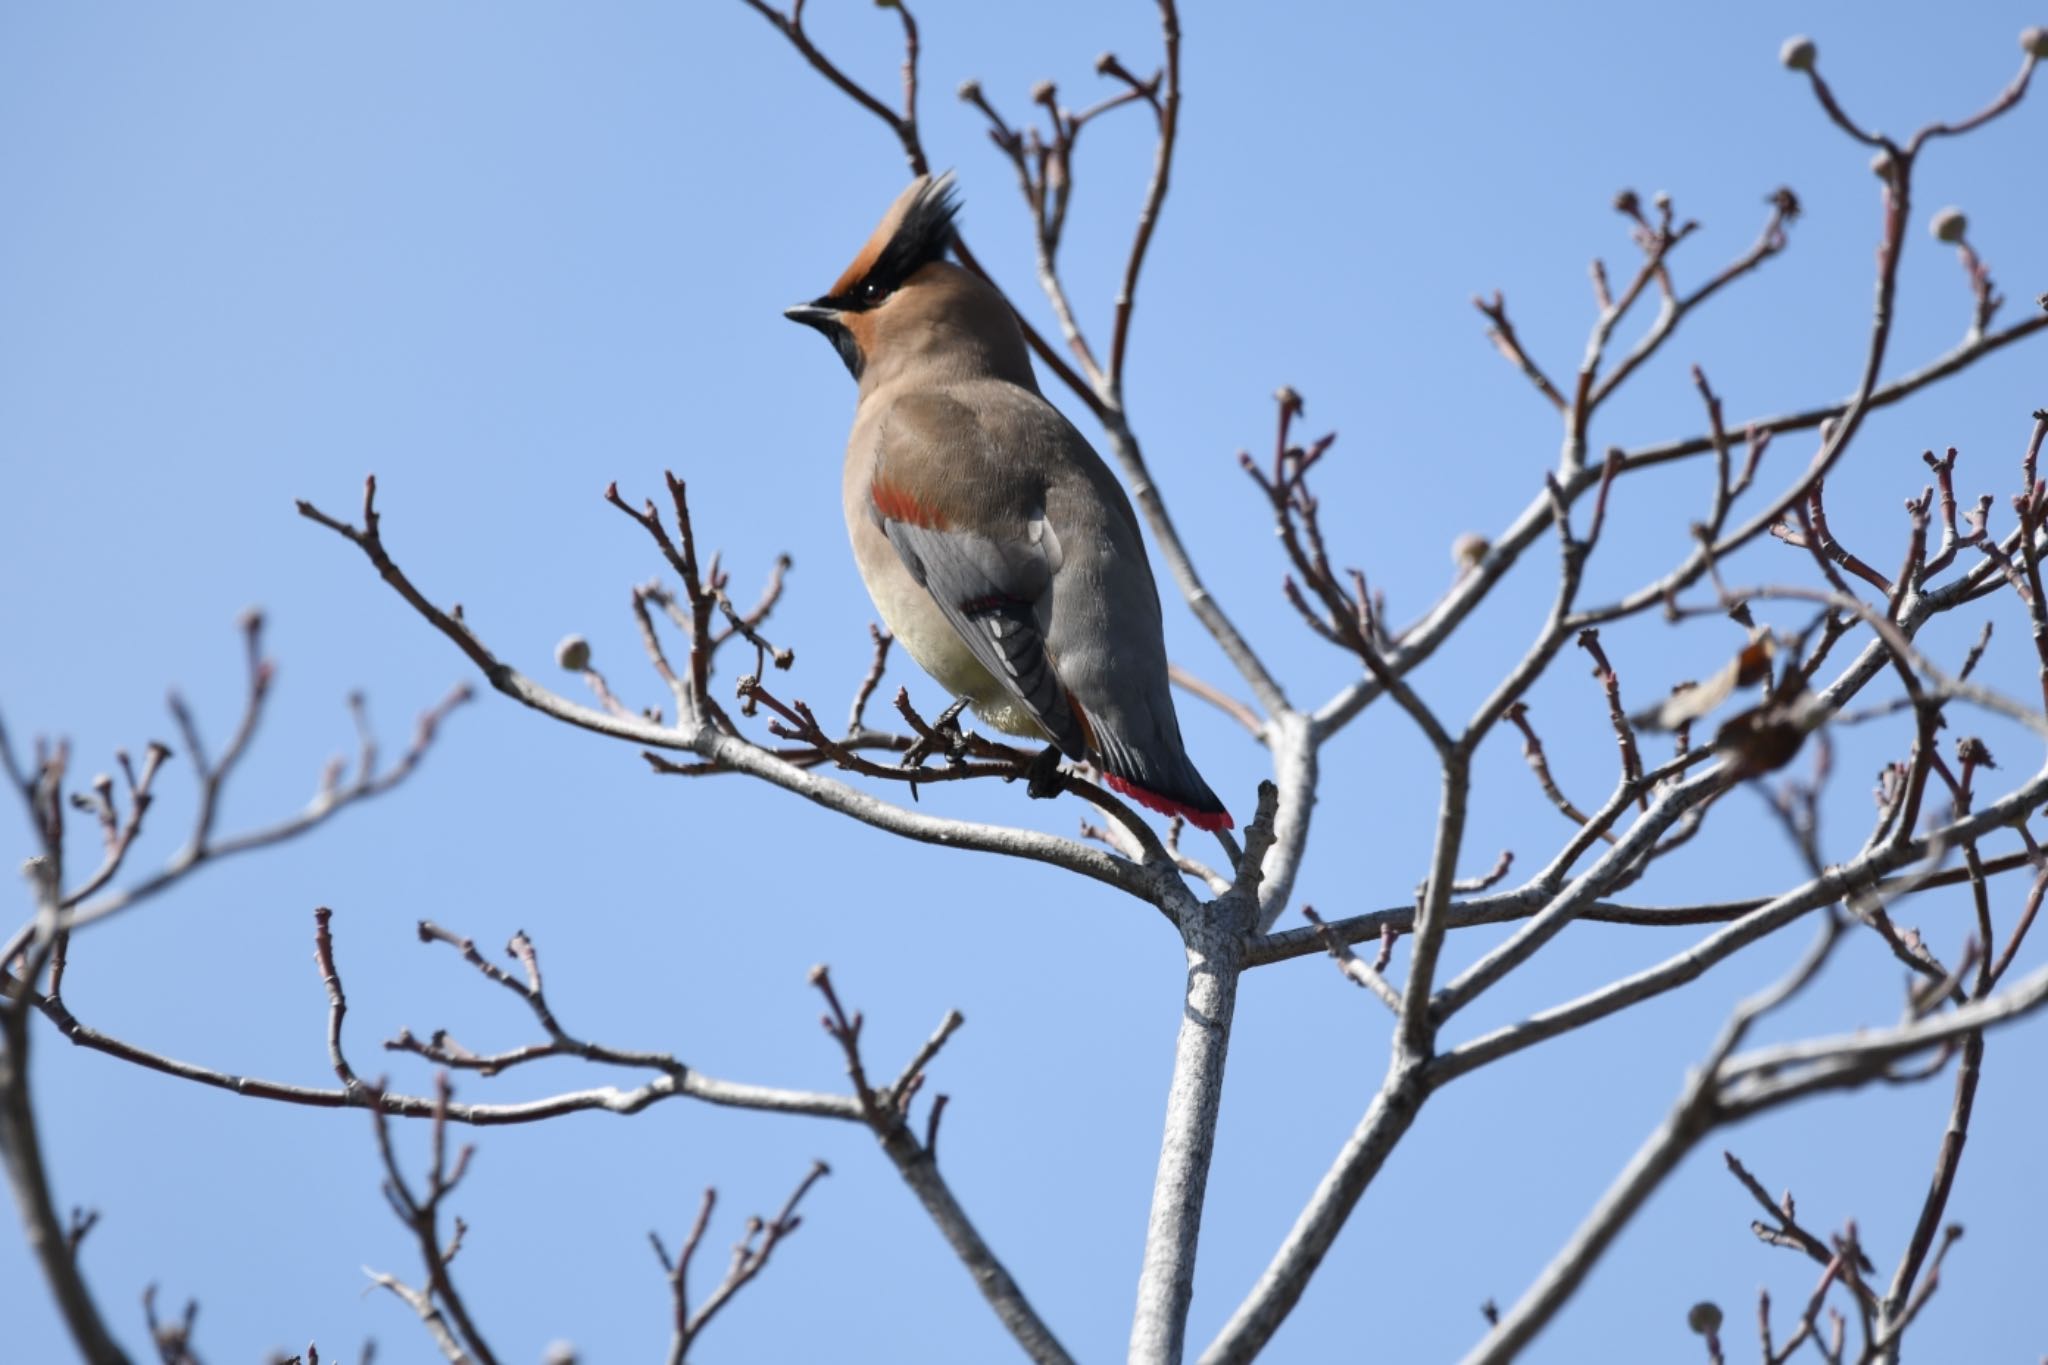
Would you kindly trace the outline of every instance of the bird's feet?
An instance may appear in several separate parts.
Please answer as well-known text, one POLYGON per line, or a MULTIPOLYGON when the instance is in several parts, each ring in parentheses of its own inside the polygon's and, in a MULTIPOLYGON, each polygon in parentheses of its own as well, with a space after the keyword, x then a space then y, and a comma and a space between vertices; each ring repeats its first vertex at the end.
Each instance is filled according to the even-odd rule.
POLYGON ((1049 745, 1025 766, 1023 773, 1027 781, 1027 795, 1034 799, 1051 799, 1059 796, 1065 787, 1065 780, 1060 771, 1061 751, 1055 746, 1049 745))
POLYGON ((959 718, 969 704, 969 699, 962 697, 953 701, 937 717, 933 729, 944 741, 946 757, 950 763, 957 764, 965 761, 968 744, 967 737, 959 722, 959 718))
POLYGON ((931 724, 922 727, 921 737, 904 753, 898 766, 912 769, 921 767, 925 759, 941 754, 952 767, 965 761, 967 750, 967 737, 958 720, 970 701, 964 697, 955 700, 945 708, 931 724))

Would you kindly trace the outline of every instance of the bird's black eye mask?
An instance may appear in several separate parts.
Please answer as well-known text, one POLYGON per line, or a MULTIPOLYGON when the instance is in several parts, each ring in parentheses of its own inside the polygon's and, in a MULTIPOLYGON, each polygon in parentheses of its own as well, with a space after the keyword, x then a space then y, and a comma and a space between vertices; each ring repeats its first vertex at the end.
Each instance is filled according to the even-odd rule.
POLYGON ((876 307, 900 286, 901 280, 881 277, 872 269, 853 289, 820 297, 812 302, 812 306, 827 309, 840 313, 855 313, 864 312, 876 307))

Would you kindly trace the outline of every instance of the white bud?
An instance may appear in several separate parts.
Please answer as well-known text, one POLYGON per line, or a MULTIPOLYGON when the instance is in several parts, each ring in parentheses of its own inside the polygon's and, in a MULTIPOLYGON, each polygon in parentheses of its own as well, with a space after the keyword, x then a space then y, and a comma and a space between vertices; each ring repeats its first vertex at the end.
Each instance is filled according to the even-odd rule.
POLYGON ((1813 40, 1803 35, 1786 39, 1780 50, 1780 62, 1785 68, 1796 71, 1807 71, 1813 68, 1817 59, 1817 47, 1813 40))
POLYGON ((566 671, 581 672, 589 667, 591 659, 591 648, 587 640, 580 635, 573 634, 563 638, 556 647, 555 658, 558 665, 566 671))
POLYGON ((1950 243, 1961 242, 1965 236, 1967 224, 1966 216, 1958 207, 1946 207, 1934 214, 1930 222, 1930 232, 1938 240, 1950 243))

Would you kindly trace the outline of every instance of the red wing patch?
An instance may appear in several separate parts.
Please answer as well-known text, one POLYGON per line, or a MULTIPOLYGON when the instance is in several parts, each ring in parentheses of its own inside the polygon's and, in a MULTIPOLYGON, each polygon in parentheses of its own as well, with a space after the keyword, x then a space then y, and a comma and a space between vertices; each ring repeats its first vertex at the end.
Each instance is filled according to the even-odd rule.
POLYGON ((941 531, 949 529, 949 522, 937 509, 911 493, 878 477, 872 481, 870 493, 872 502, 876 510, 884 519, 941 531))

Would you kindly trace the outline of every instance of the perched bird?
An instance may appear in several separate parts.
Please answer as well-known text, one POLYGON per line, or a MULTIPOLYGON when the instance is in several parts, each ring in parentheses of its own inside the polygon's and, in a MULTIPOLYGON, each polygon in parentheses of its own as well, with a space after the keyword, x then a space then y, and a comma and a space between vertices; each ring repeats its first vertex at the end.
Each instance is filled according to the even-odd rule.
POLYGON ((1150 808, 1212 831, 1230 828, 1233 820, 1186 754, 1171 697, 1160 604, 1132 506, 1114 476, 1080 433, 1039 393, 1019 322, 998 290, 946 259, 958 208, 949 176, 918 178, 898 197, 860 253, 826 294, 785 313, 829 338, 858 384, 858 403, 844 467, 844 507, 858 568, 885 623, 921 667, 989 724, 1010 734, 1048 739, 1060 755, 1093 761, 1110 786, 1150 808))

